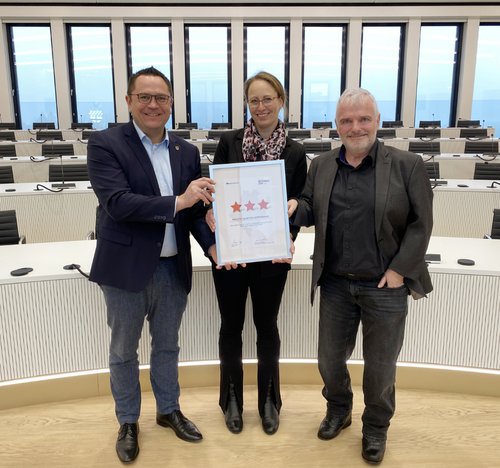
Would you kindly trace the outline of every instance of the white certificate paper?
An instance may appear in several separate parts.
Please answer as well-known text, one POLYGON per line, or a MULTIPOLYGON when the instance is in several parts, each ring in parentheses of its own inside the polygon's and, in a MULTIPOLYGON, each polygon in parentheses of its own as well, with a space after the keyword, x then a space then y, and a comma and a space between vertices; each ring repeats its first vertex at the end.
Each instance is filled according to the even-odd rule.
POLYGON ((290 258, 290 242, 285 173, 283 160, 215 165, 209 167, 210 177, 215 180, 215 201, 213 205, 216 227, 216 242, 218 265, 232 262, 247 263, 283 258, 290 258))

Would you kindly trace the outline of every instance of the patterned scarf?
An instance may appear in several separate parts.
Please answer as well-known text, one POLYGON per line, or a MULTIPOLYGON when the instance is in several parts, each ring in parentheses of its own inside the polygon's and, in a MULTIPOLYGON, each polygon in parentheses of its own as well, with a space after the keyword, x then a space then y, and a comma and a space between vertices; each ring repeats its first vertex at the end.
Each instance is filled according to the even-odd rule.
POLYGON ((268 140, 264 140, 260 135, 257 130, 252 119, 250 119, 245 127, 244 131, 243 146, 242 148, 244 161, 248 162, 257 161, 275 160, 280 158, 286 143, 286 137, 285 126, 283 122, 279 120, 278 125, 271 135, 268 140))

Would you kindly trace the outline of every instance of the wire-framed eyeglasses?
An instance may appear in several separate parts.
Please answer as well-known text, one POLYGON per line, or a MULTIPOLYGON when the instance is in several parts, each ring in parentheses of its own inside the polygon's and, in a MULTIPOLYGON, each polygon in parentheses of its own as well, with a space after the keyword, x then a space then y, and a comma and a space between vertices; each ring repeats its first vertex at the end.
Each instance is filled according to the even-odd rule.
POLYGON ((154 95, 143 93, 131 93, 130 96, 137 96, 138 100, 141 104, 149 104, 153 98, 154 98, 157 104, 162 105, 170 104, 173 102, 173 98, 171 96, 162 94, 154 95))
POLYGON ((272 104, 274 100, 278 98, 277 96, 273 97, 265 97, 262 99, 253 98, 248 101, 248 103, 249 107, 253 108, 257 108, 260 104, 261 102, 264 106, 268 106, 272 104))

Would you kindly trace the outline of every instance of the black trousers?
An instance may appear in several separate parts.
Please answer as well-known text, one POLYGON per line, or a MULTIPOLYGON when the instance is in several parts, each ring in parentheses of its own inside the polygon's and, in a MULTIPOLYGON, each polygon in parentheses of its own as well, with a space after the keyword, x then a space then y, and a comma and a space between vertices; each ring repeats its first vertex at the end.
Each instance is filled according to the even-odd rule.
POLYGON ((279 412, 282 405, 279 386, 279 368, 280 340, 277 319, 282 295, 288 272, 279 265, 269 265, 270 270, 276 267, 275 274, 262 276, 262 264, 252 263, 245 268, 240 267, 234 270, 219 270, 212 268, 214 281, 221 317, 221 326, 219 336, 220 376, 220 393, 219 404, 223 411, 226 410, 230 382, 234 385, 236 396, 241 411, 243 407, 242 333, 245 317, 245 306, 249 290, 252 302, 253 319, 257 334, 258 379, 258 402, 259 414, 262 416, 268 388, 271 384, 271 395, 279 412))

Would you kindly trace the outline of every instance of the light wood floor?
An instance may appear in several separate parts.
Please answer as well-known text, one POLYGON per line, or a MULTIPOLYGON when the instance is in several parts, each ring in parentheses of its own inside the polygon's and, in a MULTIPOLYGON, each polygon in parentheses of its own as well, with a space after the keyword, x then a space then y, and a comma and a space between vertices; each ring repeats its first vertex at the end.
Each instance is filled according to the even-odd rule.
MULTIPOLYGON (((144 393, 140 429, 140 454, 133 466, 138 467, 213 468, 268 467, 367 467, 360 455, 362 397, 360 388, 355 388, 355 402, 353 424, 332 441, 320 441, 315 434, 326 409, 318 385, 286 385, 282 387, 283 405, 279 432, 270 437, 262 432, 256 408, 256 391, 254 386, 245 388, 244 431, 236 436, 226 430, 221 412, 217 405, 217 388, 211 387, 185 389, 182 393, 181 406, 184 413, 196 423, 205 436, 201 444, 188 444, 175 437, 174 432, 156 425, 154 419, 154 400, 151 393, 144 393)), ((491 468, 500 466, 500 398, 483 397, 424 391, 398 390, 398 408, 389 432, 388 447, 383 464, 384 468, 420 467, 491 468)), ((83 400, 40 405, 0 411, 0 468, 54 467, 121 467, 114 450, 117 426, 111 397, 97 397, 83 400)))

